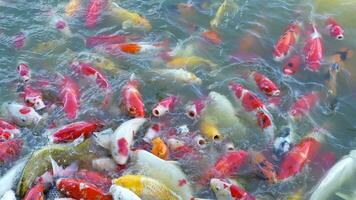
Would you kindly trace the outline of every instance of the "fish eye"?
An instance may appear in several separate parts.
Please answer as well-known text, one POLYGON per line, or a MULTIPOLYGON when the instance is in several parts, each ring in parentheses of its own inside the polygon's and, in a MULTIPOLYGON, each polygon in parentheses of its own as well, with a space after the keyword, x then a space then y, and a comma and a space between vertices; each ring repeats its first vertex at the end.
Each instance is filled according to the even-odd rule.
POLYGON ((189 117, 194 118, 195 118, 195 112, 193 111, 189 111, 188 114, 189 117))
POLYGON ((129 113, 131 114, 135 114, 136 112, 136 108, 132 106, 130 106, 128 110, 129 113))
POLYGON ((293 67, 293 63, 291 62, 286 65, 289 67, 293 67))

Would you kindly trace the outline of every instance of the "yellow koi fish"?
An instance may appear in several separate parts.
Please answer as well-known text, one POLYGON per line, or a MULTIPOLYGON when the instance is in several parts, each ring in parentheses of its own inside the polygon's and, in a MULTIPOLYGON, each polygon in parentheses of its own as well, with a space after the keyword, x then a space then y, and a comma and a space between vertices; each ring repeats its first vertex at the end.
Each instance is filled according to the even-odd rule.
POLYGON ((121 7, 115 3, 111 3, 114 5, 111 8, 113 15, 116 18, 120 21, 122 22, 122 28, 125 29, 142 29, 145 31, 151 31, 152 27, 149 21, 138 13, 132 12, 121 7))
POLYGON ((68 17, 72 17, 75 13, 80 8, 81 0, 70 0, 66 6, 65 8, 65 12, 68 17))
POLYGON ((208 66, 212 68, 216 68, 217 65, 211 61, 198 56, 189 56, 187 57, 178 57, 174 58, 170 61, 167 63, 168 67, 173 68, 193 68, 199 66, 208 66))
POLYGON ((219 29, 218 28, 225 19, 227 17, 231 17, 235 15, 238 11, 239 9, 238 4, 234 1, 236 0, 224 0, 223 2, 218 9, 215 16, 210 22, 210 24, 211 28, 215 29, 219 29))
POLYGON ((148 200, 181 200, 182 198, 180 197, 175 193, 163 184, 160 182, 154 179, 145 176, 139 175, 127 175, 123 176, 113 180, 113 183, 116 185, 121 186, 130 190, 136 194, 138 196, 143 199, 148 200))

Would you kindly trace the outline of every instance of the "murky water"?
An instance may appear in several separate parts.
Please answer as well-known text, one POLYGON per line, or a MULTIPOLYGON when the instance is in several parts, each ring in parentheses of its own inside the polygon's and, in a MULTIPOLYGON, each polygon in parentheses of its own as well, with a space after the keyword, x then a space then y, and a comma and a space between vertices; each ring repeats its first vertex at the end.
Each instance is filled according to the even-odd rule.
MULTIPOLYGON (((327 107, 329 102, 326 95, 329 88, 325 83, 326 75, 329 64, 325 63, 319 73, 314 73, 304 70, 292 77, 284 76, 281 70, 283 63, 276 63, 271 56, 274 44, 290 21, 297 19, 304 22, 314 21, 322 33, 325 44, 325 57, 329 56, 342 48, 356 49, 356 27, 349 15, 353 14, 346 5, 355 5, 352 0, 335 3, 323 1, 282 1, 240 0, 238 13, 228 18, 218 30, 222 40, 222 45, 214 45, 201 37, 201 33, 209 28, 209 24, 221 1, 193 0, 194 9, 182 13, 177 8, 177 4, 186 2, 174 0, 138 0, 116 1, 124 8, 135 11, 146 17, 152 24, 152 31, 148 33, 128 32, 121 29, 121 25, 108 10, 103 13, 97 26, 91 30, 84 27, 85 10, 87 3, 83 3, 82 7, 73 18, 66 18, 63 12, 66 1, 26 1, 22 0, 10 1, 2 0, 0 4, 0 103, 7 101, 21 101, 18 92, 20 87, 16 68, 19 62, 26 62, 31 67, 33 79, 55 82, 58 73, 73 76, 80 86, 80 99, 81 105, 78 119, 91 119, 95 118, 103 120, 111 127, 116 128, 119 123, 128 119, 119 109, 119 97, 121 88, 133 72, 141 82, 141 91, 148 114, 158 100, 168 95, 179 95, 182 100, 181 105, 167 117, 174 128, 187 123, 192 130, 197 129, 197 124, 186 118, 182 107, 190 100, 197 98, 200 94, 205 96, 211 91, 216 91, 227 96, 230 101, 235 102, 227 86, 232 80, 249 85, 242 72, 248 70, 257 70, 265 74, 282 88, 280 109, 272 111, 278 132, 281 127, 287 125, 286 114, 292 102, 303 93, 313 90, 321 91, 324 95, 317 107, 310 115, 311 119, 296 124, 298 136, 303 137, 312 128, 324 128, 330 133, 322 147, 324 151, 334 152, 338 159, 356 147, 356 101, 356 61, 354 57, 346 61, 337 77, 337 108, 331 112, 327 107), (156 70, 167 66, 157 55, 138 55, 119 57, 104 54, 99 48, 86 48, 85 40, 89 35, 114 34, 134 33, 143 42, 155 43, 165 40, 169 41, 169 48, 181 56, 196 55, 210 60, 218 65, 218 69, 197 68, 192 70, 203 81, 202 85, 193 87, 162 78, 156 70), (69 67, 69 63, 77 58, 85 59, 93 53, 113 62, 118 71, 101 69, 108 78, 114 93, 112 105, 103 110, 100 105, 104 95, 96 85, 79 77, 69 67), (331 15, 338 19, 345 30, 345 39, 339 42, 329 37, 324 24, 325 19, 331 15), (71 35, 63 34, 50 25, 54 15, 65 17, 71 30, 71 35), (25 46, 19 50, 13 46, 14 37, 20 33, 24 33, 26 38, 25 46)), ((237 178, 251 194, 268 199, 284 199, 302 188, 306 199, 321 176, 313 174, 312 167, 309 166, 294 178, 286 182, 271 185, 251 175, 248 168, 243 170, 237 178)), ((22 128, 21 138, 25 138, 24 156, 47 144, 46 130, 54 124, 60 126, 70 122, 58 105, 50 112, 45 124, 35 128, 22 128)), ((242 142, 232 138, 237 148, 263 150, 257 127, 248 125, 248 137, 242 142)), ((51 98, 59 94, 55 84, 45 90, 51 98)), ((295 49, 296 53, 302 54, 304 37, 302 35, 295 49)), ((203 197, 213 197, 212 192, 205 188, 196 192, 203 197)), ((5 173, 10 164, 0 167, 1 174, 5 173)), ((184 170, 192 173, 201 170, 188 167, 184 170)), ((259 93, 260 97, 267 101, 266 97, 259 93)), ((229 132, 238 130, 229 129, 224 131, 229 132)), ((159 120, 152 118, 153 122, 159 120)))

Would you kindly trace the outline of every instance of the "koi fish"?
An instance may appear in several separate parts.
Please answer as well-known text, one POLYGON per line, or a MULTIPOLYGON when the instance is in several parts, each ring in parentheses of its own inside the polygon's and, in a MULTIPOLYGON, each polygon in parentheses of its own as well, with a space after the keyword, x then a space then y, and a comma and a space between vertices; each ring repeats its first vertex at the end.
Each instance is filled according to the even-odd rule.
POLYGON ((133 168, 135 169, 144 171, 146 176, 150 177, 153 179, 157 180, 168 187, 175 193, 183 199, 189 199, 193 197, 192 189, 189 181, 179 165, 173 161, 167 161, 159 158, 151 153, 144 150, 137 150, 132 153, 133 168), (160 170, 164 168, 166 170, 160 170))
POLYGON ((293 75, 300 71, 300 70, 302 59, 300 55, 296 54, 288 58, 283 67, 283 73, 288 76, 293 75))
POLYGON ((198 56, 190 56, 186 57, 178 57, 174 58, 170 61, 167 64, 169 68, 194 68, 200 66, 208 66, 213 69, 217 67, 217 65, 211 61, 198 56))
POLYGON ((215 163, 213 167, 207 170, 203 175, 199 182, 201 183, 205 183, 211 179, 212 178, 227 178, 237 172, 242 166, 247 158, 248 153, 247 152, 242 150, 237 150, 239 151, 234 151, 228 152, 220 157, 215 163))
POLYGON ((151 31, 152 27, 150 23, 146 18, 135 12, 132 12, 119 6, 119 5, 114 2, 113 2, 111 7, 111 11, 114 17, 120 21, 121 23, 122 21, 122 28, 126 30, 131 29, 136 29, 146 31, 148 32, 151 31))
POLYGON ((66 125, 55 132, 51 135, 49 136, 51 141, 55 143, 59 143, 68 142, 72 141, 82 136, 86 138, 90 137, 92 133, 104 126, 100 123, 98 122, 80 121, 78 122, 77 122, 66 125))
POLYGON ((61 92, 60 90, 61 97, 61 101, 63 105, 63 108, 66 114, 69 119, 74 119, 77 117, 77 113, 79 109, 80 105, 79 88, 77 84, 72 79, 68 77, 64 77, 61 84, 61 92))
POLYGON ((277 85, 265 75, 256 71, 255 71, 250 74, 250 75, 253 79, 260 90, 268 96, 279 96, 280 92, 280 91, 277 85))
POLYGON ((169 188, 157 180, 146 176, 138 175, 125 175, 113 180, 113 184, 121 186, 127 188, 133 192, 138 196, 143 199, 168 200, 168 199, 173 200, 182 200, 182 198, 180 197, 169 188))
POLYGON ((25 33, 21 32, 17 34, 13 37, 13 46, 16 47, 14 48, 18 50, 23 48, 24 47, 26 43, 26 38, 27 40, 25 33))
POLYGON ((329 170, 326 174, 320 181, 318 185, 313 189, 313 193, 310 197, 311 200, 325 199, 329 199, 333 197, 334 193, 340 190, 340 189, 344 189, 343 185, 353 179, 353 175, 355 174, 356 168, 355 162, 356 160, 356 151, 352 150, 348 155, 346 155, 335 164, 329 170))
POLYGON ((68 17, 72 17, 79 9, 81 4, 81 0, 70 0, 65 7, 65 12, 68 17))
POLYGON ((44 187, 42 183, 39 183, 33 187, 29 190, 28 191, 25 196, 24 199, 25 200, 42 200, 46 199, 44 197, 44 187))
POLYGON ((252 151, 248 153, 250 153, 252 158, 252 164, 263 176, 268 182, 272 184, 277 182, 277 174, 274 168, 274 165, 269 161, 266 158, 263 154, 262 152, 258 152, 252 151))
POLYGON ((99 68, 110 72, 116 74, 120 71, 119 66, 118 66, 111 60, 101 55, 97 54, 90 54, 87 60, 95 66, 99 68))
POLYGON ((243 188, 237 185, 226 182, 219 179, 216 179, 214 178, 210 180, 210 186, 217 198, 217 200, 255 200, 256 198, 250 194, 246 192, 243 188))
POLYGON ((86 12, 85 25, 88 28, 94 28, 97 24, 99 20, 99 15, 100 17, 101 13, 107 5, 107 0, 90 0, 88 4, 86 12))
POLYGON ((199 124, 199 129, 201 134, 206 138, 212 141, 219 141, 223 139, 223 137, 219 131, 218 127, 216 125, 205 120, 202 120, 199 124))
POLYGON ((224 0, 219 7, 214 17, 210 22, 210 25, 213 30, 214 30, 218 29, 221 24, 226 18, 227 17, 235 16, 239 9, 239 7, 236 1, 234 0, 224 0))
POLYGON ((192 119, 197 119, 201 114, 201 113, 205 106, 204 99, 196 99, 198 100, 193 100, 190 104, 189 102, 185 108, 185 112, 188 117, 192 119))
POLYGON ((82 169, 84 170, 80 170, 74 173, 73 177, 80 180, 87 181, 87 183, 90 183, 94 185, 100 189, 104 192, 109 192, 110 187, 112 184, 112 179, 103 174, 99 172, 86 170, 82 169))
POLYGON ((316 105, 319 102, 321 93, 314 91, 313 91, 305 94, 298 98, 292 105, 289 112, 290 116, 295 119, 296 118, 298 119, 309 113, 316 105))
POLYGON ((161 134, 161 124, 157 123, 153 124, 147 129, 149 130, 147 130, 143 139, 145 142, 149 143, 155 138, 160 136, 161 134))
POLYGON ((30 86, 26 85, 28 86, 25 86, 24 91, 21 93, 20 94, 24 99, 25 104, 28 106, 32 107, 36 110, 40 110, 46 107, 46 106, 43 101, 43 99, 42 92, 38 90, 34 89, 30 86))
POLYGON ((122 187, 118 185, 112 185, 110 189, 110 192, 114 200, 141 200, 141 198, 135 194, 135 193, 128 189, 124 187, 122 187))
POLYGON ((13 164, 13 166, 5 173, 4 173, 0 179, 0 196, 3 197, 3 195, 12 189, 14 185, 16 185, 18 180, 18 176, 22 171, 28 159, 27 158, 23 158, 25 159, 22 159, 13 164))
POLYGON ((93 47, 98 45, 111 44, 117 44, 124 43, 127 41, 127 37, 129 36, 121 35, 95 35, 97 36, 93 36, 86 38, 86 47, 88 48, 93 47))
POLYGON ((343 32, 344 34, 344 31, 342 27, 340 25, 334 18, 330 17, 326 20, 325 26, 326 25, 327 28, 330 32, 330 36, 338 40, 342 40, 344 37, 343 32))
POLYGON ((286 154, 283 158, 281 164, 280 169, 277 175, 277 179, 280 180, 284 180, 297 174, 303 169, 305 165, 315 158, 316 155, 319 151, 321 147, 321 143, 323 142, 323 134, 317 131, 311 133, 305 137, 286 154))
POLYGON ((219 35, 216 31, 212 30, 208 30, 206 31, 201 34, 202 37, 213 44, 217 45, 221 45, 222 41, 219 35))
POLYGON ((316 25, 312 25, 312 32, 309 36, 305 43, 304 50, 305 56, 305 60, 306 68, 311 71, 314 72, 319 71, 323 57, 324 46, 322 38, 320 34, 317 30, 315 26, 316 25))
POLYGON ((293 137, 294 131, 289 127, 284 127, 281 131, 280 136, 275 139, 273 146, 273 152, 276 157, 277 155, 277 158, 280 158, 288 152, 289 152, 292 146, 295 141, 295 138, 293 137))
POLYGON ((273 53, 273 57, 275 61, 280 61, 282 60, 289 55, 292 49, 292 48, 297 42, 301 32, 301 24, 298 22, 291 22, 293 23, 289 24, 282 36, 280 37, 274 47, 273 53))
POLYGON ((167 145, 164 142, 161 138, 157 137, 158 138, 153 139, 151 143, 152 143, 152 148, 151 153, 164 160, 168 160, 169 156, 169 153, 167 145))
POLYGON ((170 96, 163 99, 153 108, 152 113, 154 116, 159 117, 160 117, 166 114, 167 113, 172 111, 174 106, 179 100, 179 98, 175 96, 170 96))
POLYGON ((188 157, 190 157, 196 160, 201 160, 202 158, 202 157, 196 149, 191 145, 187 144, 184 142, 183 141, 172 138, 168 139, 167 143, 170 150, 170 157, 175 160, 184 159, 185 159, 188 157))
POLYGON ((31 78, 31 73, 30 69, 28 65, 24 63, 20 63, 17 67, 17 71, 22 81, 26 82, 30 80, 31 78))
POLYGON ((202 80, 194 74, 183 69, 159 69, 154 71, 163 77, 170 80, 175 81, 179 83, 188 84, 195 84, 199 85, 202 84, 202 80))
POLYGON ((51 27, 55 28, 57 30, 62 33, 66 36, 71 37, 72 35, 72 33, 67 22, 64 18, 60 16, 55 13, 51 14, 50 22, 49 22, 51 27))
POLYGON ((80 74, 84 76, 89 78, 87 79, 94 79, 99 87, 105 90, 105 96, 103 102, 103 104, 104 106, 109 104, 111 100, 112 93, 111 88, 111 86, 104 74, 99 71, 93 66, 87 63, 75 61, 71 63, 71 67, 79 74, 80 74))
POLYGON ((72 198, 79 199, 90 199, 95 200, 93 199, 108 200, 112 200, 112 196, 109 194, 107 194, 93 184, 87 182, 83 180, 78 179, 66 178, 61 178, 56 181, 56 185, 57 189, 67 196, 72 198))
POLYGON ((237 83, 231 82, 229 85, 230 90, 234 93, 235 97, 236 100, 240 103, 240 107, 241 107, 247 112, 253 115, 254 115, 257 120, 257 124, 260 128, 264 129, 263 130, 269 138, 269 139, 273 139, 274 137, 274 128, 272 116, 269 112, 264 104, 261 99, 260 99, 253 93, 249 90, 245 89, 242 85, 237 83))
POLYGON ((139 81, 135 79, 134 75, 131 75, 130 79, 127 82, 124 86, 121 91, 121 99, 120 101, 121 109, 125 112, 131 117, 144 117, 145 113, 144 108, 144 103, 142 99, 141 95, 138 89, 139 85, 139 81))
POLYGON ((131 55, 146 54, 153 54, 157 53, 161 50, 163 49, 162 43, 152 44, 146 42, 143 42, 139 43, 129 43, 113 44, 107 45, 104 47, 107 53, 108 52, 114 55, 123 53, 131 55))
POLYGON ((15 195, 15 192, 13 190, 9 190, 5 192, 0 199, 1 200, 15 200, 17 199, 15 195))
POLYGON ((19 134, 20 134, 20 130, 16 127, 17 126, 4 120, 0 118, 0 130, 3 130, 1 131, 9 133, 13 136, 19 134))
POLYGON ((17 103, 15 102, 5 102, 4 104, 3 102, 1 109, 2 115, 7 117, 5 118, 9 119, 9 121, 14 123, 20 126, 27 126, 36 125, 42 120, 42 116, 37 113, 32 107, 28 107, 17 103))
POLYGON ((2 164, 10 162, 16 160, 20 155, 22 151, 23 141, 23 140, 16 138, 12 139, 11 139, 1 142, 0 143, 0 164, 2 164))
POLYGON ((326 59, 334 68, 339 68, 343 66, 344 66, 345 62, 349 59, 353 57, 353 51, 347 48, 341 48, 340 50, 335 53, 331 56, 326 59))
POLYGON ((111 145, 111 153, 113 157, 113 158, 118 164, 122 165, 126 164, 127 161, 130 155, 131 150, 131 146, 133 142, 133 138, 139 129, 147 120, 144 118, 136 118, 127 121, 121 124, 114 132, 111 145))

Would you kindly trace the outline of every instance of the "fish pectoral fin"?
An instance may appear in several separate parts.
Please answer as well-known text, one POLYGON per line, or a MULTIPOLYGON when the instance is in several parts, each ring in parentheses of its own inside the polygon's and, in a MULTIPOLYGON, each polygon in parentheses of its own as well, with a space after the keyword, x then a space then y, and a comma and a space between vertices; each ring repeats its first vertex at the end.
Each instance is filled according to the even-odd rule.
POLYGON ((355 200, 355 198, 351 195, 346 194, 341 192, 336 192, 335 195, 345 200, 355 200))

